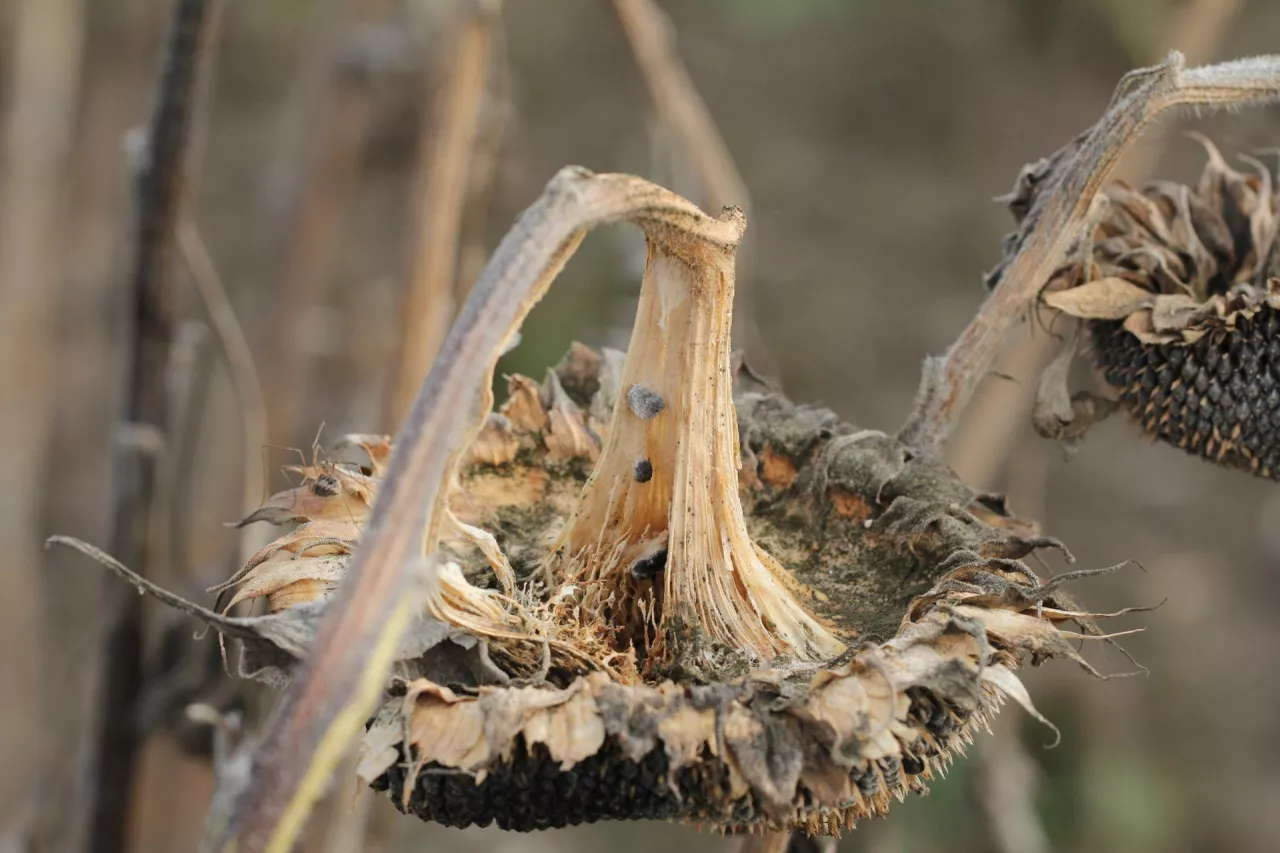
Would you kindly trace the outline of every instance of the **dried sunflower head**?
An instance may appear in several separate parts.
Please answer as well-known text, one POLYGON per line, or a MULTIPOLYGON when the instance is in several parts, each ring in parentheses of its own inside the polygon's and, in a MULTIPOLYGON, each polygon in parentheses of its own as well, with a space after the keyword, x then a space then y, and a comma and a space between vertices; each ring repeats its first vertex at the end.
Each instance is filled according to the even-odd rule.
MULTIPOLYGON (((280 685, 308 655, 310 674, 326 667, 321 613, 366 602, 333 594, 338 576, 377 577, 362 561, 379 542, 378 513, 392 500, 406 548, 390 552, 413 570, 420 588, 403 612, 407 624, 384 648, 393 672, 364 736, 359 775, 419 817, 459 826, 491 823, 522 831, 602 819, 680 819, 735 830, 793 829, 827 835, 887 810, 892 799, 923 790, 1007 697, 1033 710, 1015 667, 1063 656, 1091 669, 1073 646, 1072 622, 1093 638, 1109 639, 1060 588, 1089 570, 1042 582, 1022 560, 1037 549, 1062 547, 1011 516, 1000 499, 968 490, 941 461, 878 431, 854 429, 825 411, 743 389, 729 349, 735 253, 745 220, 733 209, 714 220, 674 196, 636 179, 566 170, 549 186, 547 204, 572 200, 600 205, 619 186, 648 200, 634 217, 649 241, 632 342, 625 355, 576 350, 541 383, 513 376, 507 403, 490 412, 491 358, 468 433, 451 449, 430 525, 431 558, 414 553, 416 507, 395 497, 415 448, 413 437, 392 456, 387 439, 353 436, 370 465, 319 462, 301 469, 303 484, 274 497, 245 521, 302 524, 264 549, 223 586, 236 602, 262 599, 268 615, 237 618, 205 609, 150 584, 87 545, 86 550, 143 589, 242 642, 241 670, 280 685)), ((562 265, 566 237, 556 232, 546 251, 562 265)))
POLYGON ((1164 441, 1221 465, 1273 478, 1280 475, 1280 286, 1276 277, 1276 190, 1272 175, 1260 162, 1249 160, 1257 171, 1246 175, 1230 167, 1215 147, 1205 139, 1208 160, 1196 187, 1158 180, 1139 190, 1117 181, 1102 191, 1096 226, 1074 262, 1060 269, 1045 288, 1044 303, 1086 323, 1094 362, 1105 382, 1117 393, 1120 404, 1153 439, 1164 441))
MULTIPOLYGON (((465 607, 471 631, 441 634, 400 656, 389 692, 365 735, 360 773, 405 812, 452 826, 487 825, 524 831, 609 819, 679 819, 736 830, 792 828, 825 835, 887 812, 893 800, 924 791, 1008 697, 1031 707, 1014 670, 1024 661, 1064 656, 1087 666, 1072 647, 1065 622, 1093 623, 1054 582, 1042 583, 1019 559, 1057 543, 1010 515, 1000 499, 970 491, 937 461, 915 455, 889 436, 844 425, 830 412, 739 388, 734 396, 742 473, 735 492, 751 539, 766 542, 793 567, 787 580, 815 624, 829 625, 849 646, 809 660, 798 654, 766 657, 701 634, 665 651, 680 664, 653 668, 661 649, 636 636, 660 630, 663 580, 674 568, 669 553, 638 578, 633 559, 620 560, 640 616, 622 618, 616 591, 603 618, 588 594, 606 585, 576 569, 545 572, 538 555, 557 549, 601 452, 597 438, 623 440, 633 409, 620 355, 576 346, 541 385, 524 376, 510 377, 511 398, 487 420, 459 471, 442 540, 450 603, 465 607), (560 453, 569 433, 586 437, 577 456, 560 453), (618 419, 592 417, 617 408, 618 419)), ((347 547, 314 526, 342 516, 363 536, 363 494, 380 482, 377 470, 366 481, 340 462, 308 468, 303 485, 274 497, 251 520, 304 522, 232 581, 238 599, 263 598, 279 620, 330 594, 324 573, 350 556, 308 552, 347 547)), ((385 457, 385 440, 350 442, 385 457)), ((668 457, 653 446, 654 479, 668 457)))

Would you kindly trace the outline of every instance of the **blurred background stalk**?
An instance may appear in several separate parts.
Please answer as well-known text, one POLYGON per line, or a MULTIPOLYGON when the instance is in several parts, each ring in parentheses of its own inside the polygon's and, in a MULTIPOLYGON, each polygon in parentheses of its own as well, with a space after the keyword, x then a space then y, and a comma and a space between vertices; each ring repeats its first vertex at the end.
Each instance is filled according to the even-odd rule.
POLYGON ((20 839, 33 830, 40 799, 41 762, 56 744, 43 724, 42 682, 50 662, 41 640, 57 634, 42 624, 45 596, 58 594, 46 585, 42 540, 42 502, 46 494, 51 433, 56 406, 57 306, 63 295, 64 260, 68 247, 61 227, 68 199, 68 164, 79 104, 84 18, 83 0, 21 0, 10 5, 9 69, 0 198, 0 463, 7 485, 0 500, 0 540, 6 544, 6 570, 0 574, 0 593, 11 609, 0 622, 0 647, 6 650, 0 681, 12 702, 13 721, 0 726, 0 751, 10 768, 0 778, 0 826, 20 839))
POLYGON ((366 57, 354 45, 353 35, 386 22, 394 5, 390 0, 324 0, 318 5, 321 36, 295 88, 300 103, 289 116, 299 125, 290 133, 277 180, 286 188, 284 264, 274 295, 272 330, 262 362, 272 442, 289 447, 308 447, 318 425, 303 422, 308 393, 313 392, 314 337, 324 335, 324 325, 318 319, 331 293, 334 261, 344 222, 358 184, 360 162, 374 108, 366 57))
POLYGON ((408 265, 403 300, 400 308, 399 353, 391 383, 385 431, 394 432, 411 406, 448 331, 458 307, 455 296, 464 210, 481 123, 500 4, 497 0, 461 0, 450 13, 452 18, 440 43, 445 52, 441 88, 432 107, 423 111, 426 121, 420 134, 418 162, 415 169, 408 265))

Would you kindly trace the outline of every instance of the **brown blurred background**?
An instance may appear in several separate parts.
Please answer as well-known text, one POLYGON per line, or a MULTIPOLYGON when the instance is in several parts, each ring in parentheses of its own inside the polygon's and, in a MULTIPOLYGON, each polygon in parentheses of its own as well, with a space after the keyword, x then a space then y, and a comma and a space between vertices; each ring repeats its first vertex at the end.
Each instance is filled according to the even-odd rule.
MULTIPOLYGON (((1280 42, 1280 3, 1258 0, 667 0, 683 57, 752 195, 739 313, 756 327, 747 349, 797 400, 824 403, 860 426, 894 430, 907 412, 924 355, 942 351, 972 314, 1010 218, 991 198, 1009 188, 1021 164, 1049 153, 1100 116, 1121 73, 1178 47, 1203 60, 1273 51, 1280 42)), ((1138 558, 1146 566, 1087 584, 1079 593, 1096 610, 1168 600, 1126 644, 1151 675, 1100 683, 1062 663, 1028 676, 1041 710, 1063 729, 1062 744, 1012 709, 933 792, 846 836, 841 851, 1268 851, 1280 849, 1280 671, 1273 659, 1280 642, 1280 489, 1147 444, 1119 420, 1101 426, 1072 461, 1027 428, 1028 345, 1008 367, 1023 384, 992 382, 955 446, 959 471, 1009 493, 1015 510, 1037 517, 1089 567, 1138 558), (991 803, 1022 803, 992 817, 991 803)), ((217 76, 190 206, 251 348, 267 394, 268 447, 245 447, 242 410, 204 306, 185 274, 174 273, 182 327, 171 386, 174 458, 166 474, 167 548, 152 575, 191 596, 230 573, 238 540, 223 524, 240 516, 246 495, 282 488, 280 469, 316 436, 392 429, 381 412, 397 351, 398 305, 414 257, 420 150, 433 133, 454 4, 445 0, 230 0, 223 19, 217 76)), ((0 211, 0 530, 7 557, 0 569, 0 852, 77 850, 77 784, 104 620, 102 571, 76 555, 43 552, 42 537, 57 531, 106 545, 111 445, 128 330, 122 285, 129 217, 127 138, 145 119, 167 0, 9 0, 0 6, 0 84, 4 141, 0 211)), ((609 0, 509 0, 502 12, 504 62, 476 144, 493 156, 489 190, 483 162, 471 168, 458 283, 562 164, 640 173, 697 195, 661 144, 645 84, 609 0)), ((539 375, 572 341, 621 346, 637 282, 635 234, 607 229, 591 236, 531 318, 503 369, 539 375)), ((333 825, 349 827, 344 796, 326 809, 307 850, 609 851, 728 851, 720 837, 670 825, 602 825, 528 836, 423 826, 374 801, 365 841, 344 848, 333 825)), ((206 760, 189 755, 190 732, 152 713, 132 834, 136 851, 193 850, 211 787, 206 760)), ((1277 146, 1280 109, 1168 124, 1172 134, 1137 150, 1125 169, 1187 180, 1197 175, 1203 153, 1177 131, 1191 125, 1214 136, 1229 155, 1277 146)), ((150 656, 192 632, 157 610, 147 610, 150 656)), ((209 637, 180 671, 221 678, 209 637)), ((1108 673, 1132 668, 1118 653, 1098 647, 1090 655, 1108 673)), ((152 667, 155 682, 182 680, 152 667)))

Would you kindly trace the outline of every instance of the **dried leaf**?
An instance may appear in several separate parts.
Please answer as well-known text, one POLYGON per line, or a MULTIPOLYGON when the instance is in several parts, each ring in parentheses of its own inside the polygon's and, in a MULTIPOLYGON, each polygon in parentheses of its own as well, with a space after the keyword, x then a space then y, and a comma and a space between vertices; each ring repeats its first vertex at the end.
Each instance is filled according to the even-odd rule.
POLYGON ((1151 303, 1152 293, 1122 278, 1108 277, 1075 287, 1045 294, 1043 298, 1046 304, 1071 316, 1090 319, 1121 319, 1151 303))
POLYGON ((1167 246, 1171 241, 1171 235, 1166 222, 1159 208, 1150 198, 1121 181, 1116 181, 1107 188, 1105 196, 1111 204, 1123 211, 1128 216, 1113 216, 1107 221, 1113 225, 1119 220, 1121 230, 1136 236, 1135 231, 1125 226, 1129 222, 1133 222, 1141 226, 1147 236, 1167 246))
POLYGON ((1254 158, 1242 155, 1241 159, 1255 167, 1257 175, 1250 183, 1257 182, 1251 205, 1246 212, 1250 219, 1250 229, 1252 240, 1252 263, 1242 271, 1242 276, 1253 278, 1265 274, 1263 267, 1269 257, 1277 236, 1276 201, 1271 171, 1263 164, 1254 158))
POLYGON ((523 736, 528 744, 545 744, 553 761, 558 762, 562 770, 569 769, 582 760, 598 752, 604 743, 606 733, 603 720, 587 680, 576 681, 566 692, 570 696, 564 704, 541 708, 529 716, 522 729, 523 736))
POLYGON ((1041 436, 1059 441, 1070 455, 1077 447, 1090 427, 1112 414, 1116 408, 1115 403, 1086 392, 1070 393, 1068 385, 1070 368, 1079 344, 1080 330, 1078 326, 1060 352, 1043 371, 1037 389, 1032 418, 1034 427, 1041 436))
POLYGON ((236 585, 254 569, 281 551, 285 551, 298 556, 319 556, 327 554, 350 554, 354 549, 360 534, 361 524, 355 520, 322 519, 302 525, 265 546, 252 556, 247 564, 225 581, 208 589, 209 592, 220 592, 236 585))
POLYGON ((1069 373, 1079 344, 1079 332, 1077 328, 1070 336, 1054 359, 1045 367, 1038 382, 1033 413, 1033 424, 1038 434, 1048 438, 1059 438, 1065 425, 1069 424, 1074 416, 1068 384, 1069 373))
POLYGON ((1187 294, 1166 294, 1155 297, 1150 312, 1151 325, 1155 332, 1161 333, 1182 330, 1204 316, 1204 305, 1187 294))
POLYGON ((357 775, 365 784, 369 784, 387 771, 399 758, 398 746, 404 740, 404 725, 400 710, 394 703, 387 703, 380 709, 360 742, 357 771, 357 775))
MULTIPOLYGON (((243 647, 239 668, 241 677, 258 679, 276 688, 286 685, 295 664, 306 657, 327 604, 323 601, 315 601, 290 607, 278 613, 254 617, 233 617, 224 615, 187 600, 138 575, 99 549, 73 537, 55 536, 48 539, 47 544, 69 547, 81 552, 136 587, 140 593, 150 595, 170 607, 199 619, 226 637, 241 640, 243 647)), ((424 615, 416 618, 397 646, 395 660, 416 660, 451 635, 452 630, 448 625, 424 615)))
POLYGON ((506 556, 502 551, 493 535, 478 527, 464 523, 450 510, 445 517, 445 523, 442 527, 441 536, 442 541, 454 540, 463 542, 476 548, 482 553, 494 572, 505 593, 510 596, 515 595, 515 574, 506 556))
POLYGON ((1267 169, 1259 164, 1260 176, 1246 176, 1230 167, 1214 144, 1205 136, 1194 132, 1189 135, 1201 142, 1206 151, 1207 161, 1196 190, 1197 195, 1220 223, 1227 249, 1234 281, 1251 280, 1265 260, 1275 235, 1271 179, 1267 169), (1244 255, 1236 257, 1237 247, 1244 249, 1244 255))
POLYGON ((409 691, 403 701, 405 707, 413 709, 408 717, 408 742, 417 748, 418 755, 446 766, 466 770, 480 769, 492 756, 485 733, 485 711, 475 697, 459 696, 448 688, 420 679, 409 686, 409 691))
POLYGON ((568 351, 555 366, 552 371, 557 377, 562 386, 579 405, 589 405, 600 389, 600 374, 602 366, 602 357, 600 353, 577 341, 572 341, 568 351))

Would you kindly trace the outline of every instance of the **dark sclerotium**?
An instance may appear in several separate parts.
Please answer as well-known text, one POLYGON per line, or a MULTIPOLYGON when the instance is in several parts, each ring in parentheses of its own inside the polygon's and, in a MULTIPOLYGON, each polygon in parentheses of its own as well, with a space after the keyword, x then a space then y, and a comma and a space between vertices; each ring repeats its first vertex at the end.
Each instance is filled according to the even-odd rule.
POLYGON ((1280 312, 1264 304, 1252 318, 1241 318, 1234 328, 1221 325, 1210 329, 1195 344, 1143 344, 1115 321, 1098 321, 1091 324, 1095 361, 1105 380, 1117 390, 1122 407, 1153 437, 1222 466, 1280 480, 1280 312))
POLYGON ((629 571, 633 578, 637 580, 650 580, 665 568, 668 556, 668 550, 664 548, 656 553, 639 559, 630 566, 629 571))
POLYGON ((639 384, 633 384, 626 394, 629 407, 636 416, 643 420, 651 420, 665 409, 665 399, 658 392, 639 384))
POLYGON ((652 479, 653 473, 653 469, 652 464, 649 459, 645 458, 636 461, 634 468, 634 478, 637 483, 647 483, 652 479))

